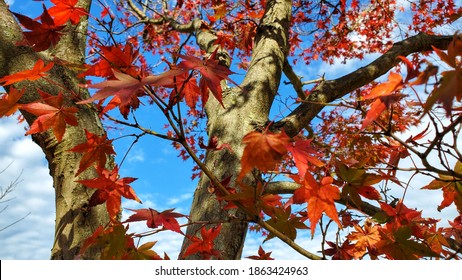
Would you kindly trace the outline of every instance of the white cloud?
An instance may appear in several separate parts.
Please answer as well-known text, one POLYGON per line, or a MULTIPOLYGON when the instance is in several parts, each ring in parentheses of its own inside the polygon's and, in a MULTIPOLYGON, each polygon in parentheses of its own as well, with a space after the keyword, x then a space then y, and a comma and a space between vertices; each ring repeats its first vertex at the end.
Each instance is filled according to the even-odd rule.
POLYGON ((41 149, 28 137, 24 137, 25 131, 23 125, 18 125, 16 120, 12 118, 2 118, 0 122, 0 142, 3 147, 0 151, 0 170, 10 165, 0 176, 0 186, 5 187, 19 177, 18 185, 9 196, 12 200, 6 203, 2 203, 1 207, 8 205, 4 212, 0 213, 0 229, 23 218, 24 219, 0 232, 0 259, 49 259, 53 240, 55 215, 54 202, 54 192, 52 186, 52 181, 41 149))
POLYGON ((14 4, 15 0, 6 0, 6 2, 5 0, 6 4, 10 6, 10 7, 14 4))
POLYGON ((138 148, 131 150, 128 156, 128 162, 133 163, 137 163, 144 162, 145 158, 145 154, 143 149, 139 148, 138 148))

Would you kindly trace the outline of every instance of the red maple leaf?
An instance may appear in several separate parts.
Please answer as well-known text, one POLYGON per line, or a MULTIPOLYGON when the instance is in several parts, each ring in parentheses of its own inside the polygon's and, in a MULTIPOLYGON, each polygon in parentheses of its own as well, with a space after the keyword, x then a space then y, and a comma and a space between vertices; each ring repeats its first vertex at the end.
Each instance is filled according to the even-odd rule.
POLYGON ((292 142, 287 146, 287 150, 291 153, 296 166, 299 172, 299 177, 304 177, 306 172, 308 169, 308 162, 318 167, 324 166, 324 163, 319 160, 320 155, 311 147, 311 143, 312 139, 306 140, 299 140, 292 142))
POLYGON ((101 57, 98 62, 93 65, 83 73, 82 72, 81 76, 90 76, 109 77, 113 77, 113 69, 115 69, 119 72, 123 72, 130 75, 135 76, 139 75, 139 71, 134 62, 139 54, 138 50, 133 50, 133 46, 128 42, 122 49, 122 46, 99 46, 100 52, 101 57))
POLYGON ((45 66, 45 64, 43 60, 39 59, 31 70, 26 70, 15 73, 4 77, 0 79, 0 83, 4 83, 3 86, 11 85, 11 84, 22 81, 26 80, 33 81, 43 77, 45 77, 49 74, 45 72, 48 72, 54 65, 54 63, 52 62, 45 66))
POLYGON ((36 21, 26 16, 16 13, 12 12, 23 26, 32 31, 23 32, 25 39, 17 44, 21 45, 27 45, 31 47, 34 51, 38 52, 46 50, 52 46, 55 46, 59 41, 63 33, 59 32, 66 26, 64 25, 57 25, 52 18, 43 4, 43 12, 41 16, 40 15, 41 22, 36 21))
POLYGON ((121 197, 134 200, 141 203, 141 202, 129 184, 136 180, 136 178, 127 177, 119 179, 119 169, 116 165, 112 171, 102 168, 97 168, 98 176, 97 178, 76 181, 90 188, 97 189, 91 197, 89 202, 89 206, 92 207, 106 202, 106 207, 110 217, 114 219, 121 210, 121 197))
POLYGON ((209 259, 210 257, 215 256, 216 257, 220 255, 220 251, 213 249, 214 245, 214 240, 219 234, 221 230, 221 225, 218 225, 207 230, 204 225, 201 230, 201 235, 202 239, 196 236, 190 237, 189 238, 192 243, 188 247, 184 252, 183 257, 186 257, 193 254, 198 253, 205 259, 209 259))
POLYGON ((177 218, 184 217, 187 216, 179 213, 173 212, 174 209, 170 209, 159 212, 150 208, 145 209, 141 209, 137 210, 127 209, 137 213, 132 215, 124 222, 146 221, 147 226, 150 228, 156 228, 162 225, 166 229, 174 231, 182 234, 177 218))
POLYGON ((22 96, 25 91, 24 87, 21 91, 19 91, 12 87, 11 86, 8 94, 5 93, 0 100, 0 117, 13 115, 17 110, 19 106, 18 101, 22 96))
POLYGON ((340 199, 340 193, 338 187, 332 185, 333 181, 333 177, 324 177, 319 184, 311 174, 307 172, 303 181, 301 182, 302 186, 295 191, 293 197, 288 201, 289 206, 291 203, 300 204, 307 202, 308 204, 307 208, 308 212, 307 214, 311 225, 311 232, 313 236, 317 224, 323 213, 325 213, 341 227, 341 225, 335 205, 335 200, 340 199))
POLYGON ((55 25, 60 25, 64 24, 69 20, 74 26, 80 22, 80 17, 88 14, 85 9, 76 7, 78 0, 51 0, 51 2, 56 5, 48 9, 48 13, 53 17, 55 25))
POLYGON ((275 259, 270 256, 272 252, 265 252, 261 246, 259 246, 258 255, 258 256, 255 255, 247 257, 247 258, 257 260, 273 260, 275 259))
POLYGON ((85 170, 89 167, 95 162, 97 163, 97 167, 102 168, 105 166, 107 160, 107 156, 115 153, 114 148, 113 150, 112 140, 108 140, 106 134, 99 136, 90 132, 85 129, 87 141, 83 143, 77 145, 70 150, 70 151, 84 154, 80 161, 79 168, 77 172, 76 176, 85 170))
POLYGON ((223 105, 222 100, 222 91, 221 87, 220 82, 225 79, 231 82, 237 86, 239 86, 227 76, 235 73, 231 71, 230 72, 229 68, 219 64, 218 60, 214 59, 215 53, 213 53, 210 57, 204 60, 195 57, 178 54, 176 55, 183 59, 178 65, 178 67, 187 70, 198 70, 202 76, 199 83, 202 93, 202 100, 205 105, 208 99, 208 90, 210 90, 218 101, 223 105))
POLYGON ((287 148, 289 145, 290 137, 284 132, 278 133, 253 131, 244 136, 242 142, 246 145, 241 160, 241 171, 239 175, 240 179, 248 173, 254 167, 263 172, 273 170, 277 164, 287 152, 287 148))
POLYGON ((143 86, 150 84, 156 84, 165 79, 178 72, 173 71, 169 71, 165 73, 158 76, 149 76, 145 77, 140 80, 135 78, 131 76, 117 71, 113 69, 114 77, 117 79, 111 80, 107 80, 103 82, 96 84, 86 84, 85 87, 90 88, 95 88, 100 89, 93 96, 83 101, 77 102, 77 104, 85 104, 90 103, 97 100, 101 100, 113 95, 119 98, 119 102, 117 106, 122 107, 128 104, 132 101, 132 98, 136 97, 139 92, 142 91, 143 86))
POLYGON ((66 128, 66 124, 73 126, 77 126, 78 122, 75 115, 78 111, 78 108, 74 107, 68 107, 63 105, 64 98, 62 93, 60 93, 56 96, 51 95, 38 89, 44 103, 38 102, 20 105, 20 108, 39 117, 32 123, 30 129, 25 133, 28 135, 42 132, 52 128, 54 134, 59 142, 62 140, 66 128))
MULTIPOLYGON (((155 84, 158 86, 161 86, 174 89, 170 95, 169 102, 169 106, 173 106, 179 102, 184 98, 187 105, 193 110, 195 110, 197 102, 199 98, 202 94, 200 88, 198 87, 196 79, 185 72, 175 76, 169 76, 155 84)), ((203 105, 205 100, 202 100, 203 105)))

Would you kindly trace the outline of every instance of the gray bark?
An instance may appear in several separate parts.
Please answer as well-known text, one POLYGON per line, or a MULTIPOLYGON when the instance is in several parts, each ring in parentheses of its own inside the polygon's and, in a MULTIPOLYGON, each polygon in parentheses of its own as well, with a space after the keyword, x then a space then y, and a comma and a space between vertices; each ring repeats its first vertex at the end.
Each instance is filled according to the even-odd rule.
MULTIPOLYGON (((104 130, 96 113, 87 107, 81 105, 77 117, 80 125, 76 127, 67 127, 63 140, 59 144, 50 131, 34 135, 33 139, 43 150, 49 165, 50 174, 53 179, 53 186, 55 190, 56 222, 54 243, 51 252, 51 259, 75 259, 85 239, 90 236, 98 226, 107 224, 109 220, 104 205, 92 208, 87 208, 88 200, 93 192, 75 181, 96 177, 96 173, 91 169, 75 177, 82 154, 67 152, 74 146, 86 141, 84 128, 94 133, 103 134, 104 130)), ((14 42, 22 40, 22 32, 14 17, 9 11, 4 1, 0 0, 0 73, 1 77, 31 68, 39 58, 47 63, 53 57, 73 63, 84 63, 87 22, 84 18, 75 32, 66 33, 57 45, 49 52, 36 53, 29 47, 17 47, 14 42)), ((72 70, 55 64, 48 78, 61 85, 67 89, 81 94, 82 98, 89 97, 88 92, 81 89, 78 84, 82 82, 77 79, 77 73, 72 70)), ((20 102, 25 103, 33 102, 38 100, 37 88, 54 95, 58 94, 62 89, 42 79, 32 82, 24 81, 14 85, 19 89, 25 87, 26 91, 20 102)), ((22 111, 29 126, 35 120, 35 116, 22 111)), ((80 0, 79 6, 89 9, 91 0, 80 0)), ((83 258, 98 258, 98 251, 91 251, 83 258)), ((69 105, 75 106, 69 97, 69 105)))

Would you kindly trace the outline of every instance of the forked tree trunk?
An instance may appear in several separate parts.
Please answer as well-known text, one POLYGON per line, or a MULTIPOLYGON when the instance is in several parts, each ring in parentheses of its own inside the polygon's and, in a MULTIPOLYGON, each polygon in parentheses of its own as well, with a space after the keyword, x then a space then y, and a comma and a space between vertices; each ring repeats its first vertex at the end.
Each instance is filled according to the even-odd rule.
MULTIPOLYGON (((207 130, 210 137, 217 137, 220 143, 227 143, 232 147, 232 151, 225 150, 208 152, 206 158, 206 165, 220 181, 232 175, 231 186, 233 186, 240 169, 240 161, 243 151, 242 139, 248 132, 255 130, 256 126, 263 125, 267 122, 270 108, 279 86, 284 60, 288 50, 288 34, 291 12, 291 1, 277 0, 279 1, 268 1, 265 13, 256 35, 251 63, 248 71, 240 88, 229 89, 223 93, 224 108, 215 100, 210 99, 206 105, 206 111, 208 119, 207 130)), ((220 234, 216 239, 214 249, 219 250, 223 259, 240 259, 247 230, 244 212, 224 211, 214 195, 210 194, 208 190, 210 183, 209 179, 203 175, 195 192, 190 217, 194 221, 207 221, 211 222, 230 221, 223 224, 220 234)), ((186 235, 193 235, 199 232, 200 224, 195 224, 188 227, 186 235)), ((190 243, 185 238, 180 258, 190 243)), ((186 258, 195 259, 200 256, 194 255, 186 258)), ((252 178, 246 178, 251 182, 252 178)))

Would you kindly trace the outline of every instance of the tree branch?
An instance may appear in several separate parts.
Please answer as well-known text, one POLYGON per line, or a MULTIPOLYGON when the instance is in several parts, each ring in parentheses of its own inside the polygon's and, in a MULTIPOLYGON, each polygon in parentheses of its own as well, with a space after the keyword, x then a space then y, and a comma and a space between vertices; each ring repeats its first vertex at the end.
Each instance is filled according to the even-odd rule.
MULTIPOLYGON (((293 194, 301 185, 297 183, 293 182, 285 181, 273 181, 275 182, 270 182, 265 186, 264 194, 293 194)), ((354 207, 354 209, 362 212, 370 216, 372 216, 382 211, 380 208, 373 205, 364 201, 362 201, 360 208, 354 207)), ((347 197, 341 197, 341 199, 336 202, 348 207, 354 205, 351 199, 347 197)))
POLYGON ((432 51, 432 46, 445 50, 454 36, 447 36, 429 35, 421 33, 417 35, 396 43, 384 54, 370 64, 340 78, 333 80, 328 80, 321 82, 315 90, 289 115, 274 125, 282 129, 290 136, 294 136, 300 132, 302 128, 314 118, 324 107, 323 105, 343 96, 354 90, 366 85, 386 73, 400 62, 397 56, 406 56, 413 53, 428 51, 432 51))

